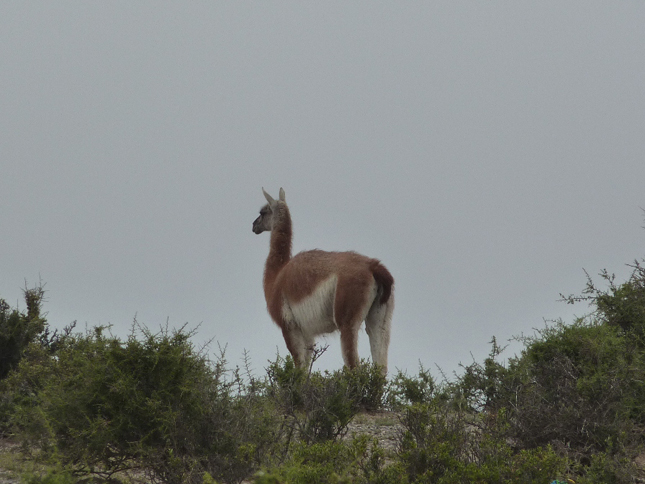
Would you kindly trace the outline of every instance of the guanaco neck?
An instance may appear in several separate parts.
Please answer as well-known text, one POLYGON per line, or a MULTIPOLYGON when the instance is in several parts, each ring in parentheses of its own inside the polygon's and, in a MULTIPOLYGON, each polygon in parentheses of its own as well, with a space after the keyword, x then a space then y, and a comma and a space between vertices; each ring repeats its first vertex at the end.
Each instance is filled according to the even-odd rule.
POLYGON ((264 276, 264 282, 265 296, 269 296, 276 278, 281 269, 288 263, 291 258, 292 242, 292 223, 288 207, 283 202, 278 205, 277 222, 271 231, 270 246, 270 250, 266 262, 264 276))

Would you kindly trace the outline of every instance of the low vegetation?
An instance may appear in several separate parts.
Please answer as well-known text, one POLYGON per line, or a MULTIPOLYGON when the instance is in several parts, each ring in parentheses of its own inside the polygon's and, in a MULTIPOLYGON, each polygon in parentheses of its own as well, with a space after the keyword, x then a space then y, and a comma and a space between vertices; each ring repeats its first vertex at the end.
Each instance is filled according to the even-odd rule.
POLYGON ((303 483, 470 483, 519 482, 632 483, 644 477, 635 460, 642 453, 645 418, 645 269, 635 262, 631 277, 621 284, 603 272, 601 289, 590 279, 582 295, 562 297, 568 302, 589 301, 594 312, 569 324, 555 322, 524 339, 521 353, 503 361, 501 348, 493 338, 490 357, 465 367, 459 376, 437 380, 423 367, 415 376, 399 372, 388 382, 378 369, 364 362, 356 369, 322 373, 296 368, 290 357, 275 359, 260 378, 243 368, 229 368, 223 354, 214 359, 192 343, 194 332, 184 327, 154 332, 136 323, 126 340, 113 336, 108 327, 95 327, 80 333, 72 326, 52 333, 41 313, 43 288, 25 289, 26 310, 13 309, 0 299, 0 435, 20 444, 14 468, 20 470, 22 482, 63 484, 91 478, 94 482, 225 483, 254 482, 258 484, 303 483), (385 411, 398 430, 395 448, 386 448, 382 441, 369 434, 349 438, 348 429, 358 414, 385 411))

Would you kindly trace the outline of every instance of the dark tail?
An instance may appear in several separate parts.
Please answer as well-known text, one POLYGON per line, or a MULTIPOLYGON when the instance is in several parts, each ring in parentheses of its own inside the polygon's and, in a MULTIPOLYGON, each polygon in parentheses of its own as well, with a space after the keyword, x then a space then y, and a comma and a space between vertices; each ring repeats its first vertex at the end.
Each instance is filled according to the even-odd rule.
POLYGON ((381 264, 379 260, 373 258, 370 266, 373 276, 381 291, 380 305, 387 303, 391 295, 394 282, 394 278, 384 265, 381 264))

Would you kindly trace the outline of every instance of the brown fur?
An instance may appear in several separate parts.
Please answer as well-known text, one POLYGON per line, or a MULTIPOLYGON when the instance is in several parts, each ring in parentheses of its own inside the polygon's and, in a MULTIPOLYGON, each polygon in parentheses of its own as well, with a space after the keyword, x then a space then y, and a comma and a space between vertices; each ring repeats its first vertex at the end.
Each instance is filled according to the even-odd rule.
MULTIPOLYGON (((391 274, 379 261, 354 252, 328 252, 320 250, 305 251, 291 257, 292 237, 292 223, 288 207, 283 198, 278 202, 273 201, 262 209, 260 217, 254 223, 254 232, 258 233, 267 229, 263 224, 262 218, 267 215, 272 218, 270 249, 265 265, 264 278, 264 290, 268 311, 273 320, 282 330, 287 347, 298 364, 303 361, 300 346, 304 333, 297 333, 298 329, 290 326, 283 312, 286 305, 290 308, 310 297, 322 283, 335 276, 333 308, 332 318, 341 335, 341 344, 345 362, 352 367, 358 365, 357 343, 358 331, 370 308, 376 305, 386 305, 392 296, 394 280, 391 274), (372 295, 376 286, 376 296, 373 302, 367 299, 372 295)), ((386 329, 385 350, 389 341, 389 318, 386 329)))

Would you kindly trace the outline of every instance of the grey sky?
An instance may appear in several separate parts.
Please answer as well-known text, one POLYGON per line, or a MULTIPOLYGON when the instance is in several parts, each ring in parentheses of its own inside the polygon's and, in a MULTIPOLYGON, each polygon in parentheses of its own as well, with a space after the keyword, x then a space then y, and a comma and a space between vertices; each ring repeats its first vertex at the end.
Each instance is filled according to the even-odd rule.
MULTIPOLYGON (((0 261, 0 297, 17 302, 25 278, 31 286, 40 276, 47 285, 49 322, 58 328, 77 319, 81 326, 112 323, 115 334, 127 335, 134 316, 150 327, 201 323, 196 343, 214 338, 227 347, 230 362, 237 365, 246 347, 257 370, 286 346, 266 312, 261 282, 269 235, 254 236, 250 226, 263 202, 261 186, 274 195, 284 186, 294 222, 294 249, 355 250, 381 259, 396 278, 396 301, 389 366, 415 372, 419 361, 432 369, 437 362, 448 372, 487 353, 492 334, 502 341, 562 316, 566 321, 588 309, 558 303, 559 292, 578 292, 585 284, 583 268, 594 274, 605 267, 623 277, 629 273, 624 264, 643 256, 645 189, 645 2, 439 2, 3 2, 0 6, 0 222, 3 243, 0 261)), ((331 370, 342 364, 336 335, 318 367, 331 370)), ((366 335, 362 333, 361 356, 369 355, 366 335)))

